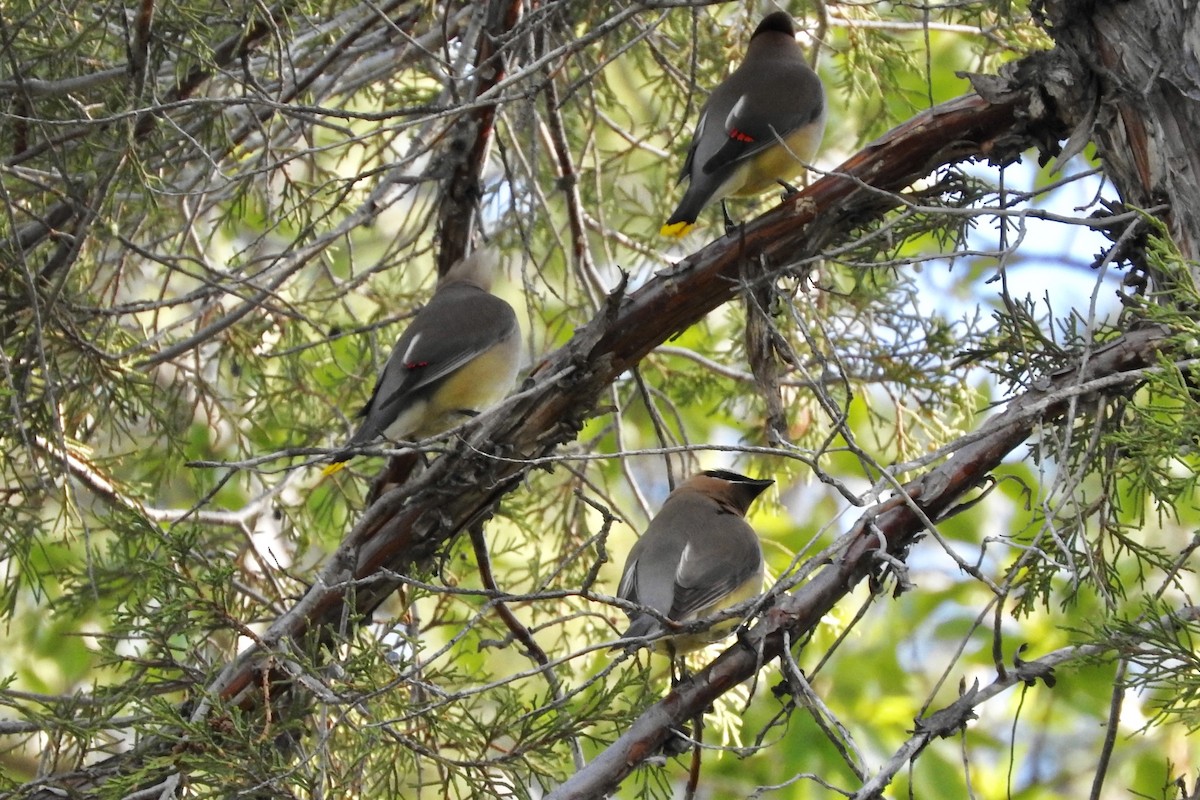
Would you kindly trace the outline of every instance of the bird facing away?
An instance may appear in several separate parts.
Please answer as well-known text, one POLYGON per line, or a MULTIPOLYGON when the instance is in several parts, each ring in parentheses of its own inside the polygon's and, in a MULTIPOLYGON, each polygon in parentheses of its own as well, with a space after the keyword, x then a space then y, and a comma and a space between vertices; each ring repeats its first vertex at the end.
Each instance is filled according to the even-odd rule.
POLYGON ((397 341, 360 416, 363 422, 342 451, 336 453, 325 474, 337 472, 355 449, 383 438, 394 441, 424 438, 441 433, 502 399, 513 386, 520 359, 520 330, 512 306, 489 292, 497 259, 493 252, 476 251, 453 265, 439 281, 431 300, 421 309, 397 341))
POLYGON ((764 18, 751 37, 745 58, 737 69, 713 90, 703 108, 679 179, 689 179, 688 188, 675 211, 661 229, 663 236, 682 236, 693 226, 702 208, 710 202, 730 196, 751 196, 776 183, 784 185, 813 159, 825 129, 826 107, 823 86, 816 73, 806 64, 790 15, 777 11, 764 18))
MULTIPOLYGON (((628 556, 618 589, 618 597, 652 609, 673 622, 684 623, 711 615, 761 594, 764 575, 764 560, 758 536, 744 518, 748 507, 774 481, 753 479, 725 470, 708 470, 691 477, 670 494, 628 556)), ((699 633, 675 636, 661 641, 671 655, 685 653, 722 638, 737 624, 737 620, 727 620, 699 633)), ((630 625, 621 638, 626 639, 654 636, 669 629, 657 617, 645 612, 632 612, 630 625)))

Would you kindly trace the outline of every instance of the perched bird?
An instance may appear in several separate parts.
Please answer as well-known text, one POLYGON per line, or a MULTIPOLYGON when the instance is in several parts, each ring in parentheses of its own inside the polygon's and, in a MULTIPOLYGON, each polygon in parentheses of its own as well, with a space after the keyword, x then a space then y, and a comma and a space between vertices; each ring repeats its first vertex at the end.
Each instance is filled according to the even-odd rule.
POLYGON ((357 447, 368 445, 379 439, 398 440, 417 439, 439 434, 502 399, 513 386, 520 359, 520 330, 512 306, 489 292, 496 263, 495 253, 478 250, 453 265, 439 281, 434 294, 397 341, 365 407, 361 410, 362 424, 325 470, 326 475, 337 472, 357 447))
MULTIPOLYGON (((712 615, 757 595, 763 590, 764 562, 758 536, 744 518, 751 502, 775 481, 752 479, 730 471, 709 469, 690 478, 673 491, 630 552, 618 588, 618 597, 652 609, 673 622, 684 623, 712 615)), ((669 655, 682 654, 724 637, 737 623, 731 619, 697 634, 675 636, 664 640, 669 655)), ((647 612, 634 612, 622 639, 654 636, 670 628, 647 612)))
POLYGON ((753 196, 776 182, 791 190, 786 181, 799 173, 814 156, 825 129, 826 106, 821 80, 805 61, 790 15, 779 11, 766 16, 752 34, 744 61, 732 74, 712 91, 701 112, 680 177, 689 179, 689 186, 677 208, 660 231, 665 236, 683 236, 694 224, 702 208, 714 200, 721 200, 727 227, 733 227, 723 203, 726 196, 753 196))

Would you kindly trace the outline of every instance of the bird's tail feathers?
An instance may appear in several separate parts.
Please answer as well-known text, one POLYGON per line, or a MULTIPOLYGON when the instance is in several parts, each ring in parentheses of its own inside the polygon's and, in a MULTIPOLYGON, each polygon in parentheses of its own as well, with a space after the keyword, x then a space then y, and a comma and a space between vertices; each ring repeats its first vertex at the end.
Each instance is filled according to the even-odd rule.
POLYGON ((335 474, 343 469, 346 465, 346 461, 339 461, 330 464, 323 468, 322 473, 322 477, 327 477, 335 474))
POLYGON ((681 238, 687 234, 696 227, 695 222, 681 221, 664 224, 660 229, 660 235, 673 238, 681 238))
POLYGON ((699 187, 693 179, 675 210, 660 230, 661 235, 678 238, 685 235, 696 226, 696 222, 702 209, 714 196, 713 187, 706 182, 702 182, 699 187))
POLYGON ((632 650, 644 645, 640 642, 630 640, 637 640, 658 633, 661 626, 658 620, 648 614, 639 614, 633 618, 630 624, 620 638, 620 642, 610 649, 621 649, 632 650))

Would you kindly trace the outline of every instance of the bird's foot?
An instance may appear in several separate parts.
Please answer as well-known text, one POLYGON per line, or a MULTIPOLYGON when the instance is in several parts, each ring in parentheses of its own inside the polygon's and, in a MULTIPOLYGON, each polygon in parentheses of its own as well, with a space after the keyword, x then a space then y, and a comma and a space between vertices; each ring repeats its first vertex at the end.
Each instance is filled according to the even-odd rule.
POLYGON ((685 725, 677 729, 672 729, 661 747, 661 751, 664 756, 671 757, 678 756, 689 751, 692 747, 693 743, 690 736, 690 729, 685 725))
POLYGON ((731 217, 728 211, 724 200, 721 201, 721 206, 724 222, 726 235, 730 235, 736 231, 738 226, 731 217))

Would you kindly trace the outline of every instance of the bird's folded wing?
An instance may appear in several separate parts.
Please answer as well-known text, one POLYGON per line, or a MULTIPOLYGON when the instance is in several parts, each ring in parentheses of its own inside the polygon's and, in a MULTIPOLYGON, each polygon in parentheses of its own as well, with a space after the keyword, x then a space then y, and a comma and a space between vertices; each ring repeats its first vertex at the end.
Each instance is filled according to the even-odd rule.
POLYGON ((769 113, 759 113, 752 109, 739 109, 735 107, 725 125, 727 136, 722 146, 701 166, 705 174, 712 174, 753 156, 768 147, 779 143, 787 136, 815 119, 813 111, 781 117, 776 109, 771 109, 769 113))
POLYGON ((671 611, 668 615, 672 620, 683 621, 701 614, 715 603, 738 590, 760 573, 761 556, 751 541, 747 552, 741 552, 741 548, 729 547, 732 542, 725 541, 726 547, 699 549, 694 547, 685 548, 676 571, 674 596, 671 611))
POLYGON ((514 319, 502 319, 463 320, 461 327, 452 338, 422 338, 413 342, 406 353, 394 352, 392 358, 402 358, 402 364, 393 365, 390 359, 376 392, 379 396, 380 409, 445 378, 516 333, 514 319))

